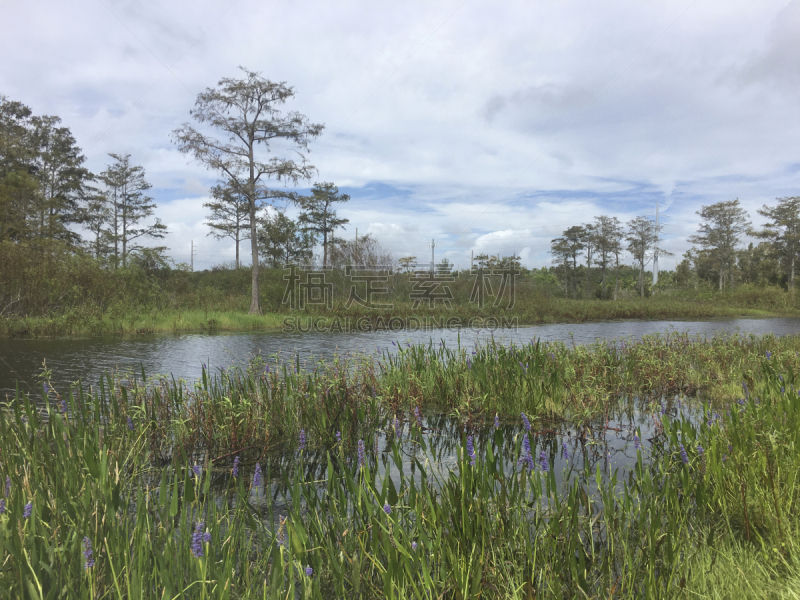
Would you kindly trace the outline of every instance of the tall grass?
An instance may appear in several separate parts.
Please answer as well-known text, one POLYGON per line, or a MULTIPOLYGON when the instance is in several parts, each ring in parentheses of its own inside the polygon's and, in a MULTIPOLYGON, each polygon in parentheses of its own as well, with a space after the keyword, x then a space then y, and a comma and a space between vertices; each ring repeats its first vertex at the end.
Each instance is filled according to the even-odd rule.
MULTIPOLYGON (((626 435, 634 461, 628 471, 604 470, 587 438, 560 438, 534 424, 528 432, 516 413, 523 402, 531 416, 542 418, 568 406, 576 369, 584 359, 578 350, 534 345, 509 350, 490 345, 475 351, 408 348, 377 363, 337 363, 313 373, 298 372, 289 365, 204 375, 192 390, 167 379, 106 380, 91 392, 79 386, 64 398, 47 388, 42 404, 20 394, 0 412, 0 476, 9 478, 0 523, 0 594, 15 598, 272 598, 789 597, 797 593, 800 406, 795 348, 798 340, 737 338, 696 348, 681 341, 671 360, 686 354, 736 372, 744 365, 750 371, 738 379, 738 398, 687 408, 687 400, 654 405, 647 399, 598 403, 596 428, 629 410, 655 423, 651 441, 641 427, 626 435), (456 429, 444 432, 412 411, 419 403, 431 415, 460 406, 456 429), (472 410, 489 411, 494 404, 505 408, 499 429, 472 410), (455 404, 424 396, 424 391, 463 394, 455 404), (451 449, 439 446, 442 434, 456 443, 450 471, 444 463, 451 449), (278 446, 279 455, 264 454, 263 445, 278 446), (263 481, 255 481, 255 460, 262 466, 263 481), (569 463, 558 459, 568 441, 569 463), (472 391, 484 389, 490 395, 475 399, 472 391), (400 389, 403 378, 416 382, 400 389)), ((611 371, 637 372, 628 359, 658 356, 670 348, 662 338, 624 349, 595 350, 611 371)))

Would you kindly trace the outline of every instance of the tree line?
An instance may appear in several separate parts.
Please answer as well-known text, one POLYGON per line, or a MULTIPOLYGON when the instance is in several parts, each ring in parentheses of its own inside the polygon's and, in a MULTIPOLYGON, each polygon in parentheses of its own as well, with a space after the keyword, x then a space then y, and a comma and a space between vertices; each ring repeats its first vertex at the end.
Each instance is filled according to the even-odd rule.
MULTIPOLYGON (((800 250, 800 197, 777 198, 775 206, 765 205, 756 211, 768 220, 761 229, 754 228, 746 210, 741 207, 738 199, 703 206, 697 213, 700 218, 699 230, 688 239, 694 246, 686 252, 672 275, 673 283, 681 287, 696 285, 702 281, 713 284, 720 291, 731 288, 739 283, 784 285, 794 293, 796 264, 800 250), (741 240, 745 234, 765 241, 744 248, 741 240)), ((561 236, 551 240, 551 254, 565 294, 577 299, 580 287, 583 295, 617 299, 619 291, 620 257, 624 251, 629 252, 638 272, 638 286, 641 297, 645 295, 645 268, 659 257, 673 256, 659 245, 663 225, 656 223, 646 216, 638 216, 624 224, 616 217, 599 216, 591 223, 569 227, 561 236), (592 266, 600 273, 599 290, 593 285, 592 266), (609 275, 614 277, 613 287, 609 286, 609 275)))

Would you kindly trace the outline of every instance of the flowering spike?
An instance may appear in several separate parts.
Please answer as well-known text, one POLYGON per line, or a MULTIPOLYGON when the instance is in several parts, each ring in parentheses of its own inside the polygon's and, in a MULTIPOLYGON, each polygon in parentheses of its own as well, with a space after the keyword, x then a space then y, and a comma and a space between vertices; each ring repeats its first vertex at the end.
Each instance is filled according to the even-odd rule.
POLYGON ((239 471, 239 467, 240 457, 237 455, 234 459, 233 465, 233 469, 232 471, 233 477, 238 477, 239 471))
POLYGON ((306 445, 306 437, 305 430, 301 428, 299 435, 299 449, 303 451, 306 445))
POLYGON ((539 460, 541 468, 543 472, 548 472, 549 468, 549 463, 548 458, 546 453, 543 449, 540 453, 539 460))
POLYGON ((521 417, 523 421, 524 426, 527 432, 531 432, 531 425, 529 420, 526 414, 525 413, 521 413, 521 417))
POLYGON ((28 502, 28 503, 24 505, 23 513, 23 517, 26 519, 30 518, 32 514, 32 502, 28 502))
POLYGON ((257 488, 261 485, 262 481, 262 470, 260 464, 257 461, 255 468, 252 485, 253 487, 257 488))
POLYGON ((84 566, 86 570, 94 566, 95 562, 92 556, 93 554, 92 546, 91 541, 86 535, 83 539, 83 544, 84 550, 83 555, 85 559, 85 564, 84 566))
POLYGON ((383 508, 384 512, 388 515, 390 515, 392 511, 391 507, 388 503, 383 506, 383 508))
POLYGON ((680 447, 680 449, 681 459, 684 464, 688 464, 689 460, 688 455, 685 449, 683 444, 681 442, 680 447))
POLYGON ((363 440, 359 440, 358 445, 358 463, 360 467, 363 467, 365 463, 365 448, 363 440))
POLYGON ((474 449, 473 440, 473 436, 469 435, 471 436, 467 436, 467 455, 470 461, 470 465, 474 466, 476 461, 476 454, 474 449))

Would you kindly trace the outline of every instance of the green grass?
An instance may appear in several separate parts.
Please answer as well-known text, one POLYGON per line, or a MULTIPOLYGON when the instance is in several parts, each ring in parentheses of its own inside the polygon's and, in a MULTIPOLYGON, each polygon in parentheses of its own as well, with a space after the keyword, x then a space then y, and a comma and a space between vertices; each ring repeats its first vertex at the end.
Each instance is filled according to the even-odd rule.
POLYGON ((475 352, 416 346, 378 362, 330 363, 309 374, 254 361, 246 371, 208 372, 192 387, 166 378, 106 379, 90 393, 80 386, 67 394, 48 389, 46 403, 38 407, 29 397, 16 397, 0 414, 0 475, 11 483, 0 520, 0 591, 13 598, 635 598, 793 598, 800 592, 798 519, 800 459, 799 337, 733 337, 705 342, 678 335, 647 338, 613 352, 606 344, 574 349, 561 345, 532 345, 508 349, 490 345, 475 352), (577 456, 568 472, 554 473, 561 437, 543 432, 538 423, 567 417, 566 427, 635 415, 651 416, 657 436, 637 451, 631 472, 604 472, 573 436, 569 450, 577 456), (634 399, 632 393, 672 394, 679 390, 703 392, 714 404, 696 403, 692 417, 670 400, 663 416, 650 396, 634 399), (431 416, 434 430, 422 431, 411 411, 415 405, 431 416), (453 471, 442 471, 441 462, 454 444, 458 454, 453 471), (261 462, 267 486, 253 486, 254 461, 261 462), (84 536, 92 542, 94 564, 86 569, 84 536), (524 466, 526 434, 532 446, 533 470, 524 466), (529 435, 518 420, 525 411, 535 423, 529 435), (198 520, 202 558, 191 550, 198 520), (470 464, 466 435, 474 435, 475 465, 470 464), (447 420, 441 414, 456 416, 455 427, 436 433, 447 420), (365 441, 365 465, 356 460, 359 440, 365 441), (234 456, 244 456, 237 478, 232 475, 234 456), (504 425, 496 431, 490 424, 497 411, 504 425), (308 444, 298 446, 301 427, 308 444))

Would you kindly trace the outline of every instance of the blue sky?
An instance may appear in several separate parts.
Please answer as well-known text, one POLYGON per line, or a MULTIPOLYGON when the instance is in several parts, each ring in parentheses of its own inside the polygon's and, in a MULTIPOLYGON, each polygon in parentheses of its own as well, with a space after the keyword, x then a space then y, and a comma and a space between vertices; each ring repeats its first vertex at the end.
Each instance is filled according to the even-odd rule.
POLYGON ((339 212, 351 221, 343 237, 371 233, 394 255, 428 256, 430 239, 436 238, 437 253, 465 266, 471 252, 519 253, 528 267, 550 264, 549 241, 568 227, 607 213, 626 221, 638 215, 653 215, 658 200, 666 234, 665 247, 679 256, 688 249, 700 206, 738 197, 757 224, 756 209, 778 197, 798 194, 800 162, 800 52, 800 4, 796 2, 731 2, 692 0, 669 2, 491 2, 478 0, 429 2, 259 2, 246 0, 171 2, 101 0, 69 2, 0 0, 0 93, 29 105, 38 114, 57 114, 75 134, 93 171, 103 170, 109 152, 129 154, 146 169, 160 217, 171 231, 164 241, 177 261, 188 261, 191 240, 195 241, 197 269, 234 259, 233 244, 208 237, 202 205, 217 177, 178 153, 168 134, 188 118, 197 93, 224 77, 235 77, 238 64, 295 87, 296 97, 288 106, 327 128, 310 146, 310 161, 319 169, 315 181, 332 181, 353 198, 339 212))

